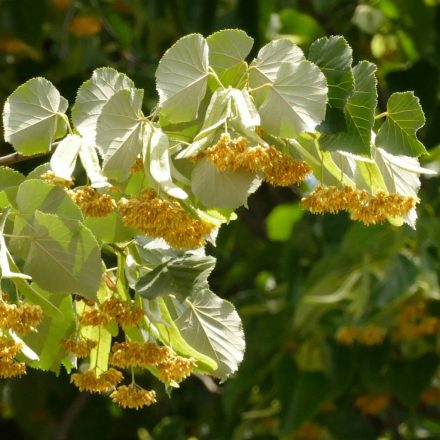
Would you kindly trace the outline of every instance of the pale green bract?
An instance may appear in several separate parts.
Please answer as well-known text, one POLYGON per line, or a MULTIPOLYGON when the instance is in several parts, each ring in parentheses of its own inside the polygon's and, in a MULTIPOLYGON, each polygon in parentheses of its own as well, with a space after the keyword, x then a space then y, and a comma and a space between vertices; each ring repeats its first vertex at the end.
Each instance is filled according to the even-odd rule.
MULTIPOLYGON (((224 380, 236 371, 243 357, 245 342, 240 319, 232 304, 211 293, 208 279, 216 260, 205 254, 204 244, 214 243, 220 226, 236 218, 234 210, 247 204, 248 198, 263 182, 290 174, 302 159, 315 175, 305 183, 365 190, 373 198, 378 192, 397 194, 409 202, 416 201, 421 176, 433 173, 419 165, 417 157, 427 151, 416 135, 425 119, 417 98, 410 92, 392 94, 385 112, 377 114, 376 65, 363 60, 352 68, 353 52, 344 37, 323 37, 311 45, 308 60, 300 48, 287 39, 274 40, 260 49, 255 60, 248 59, 254 40, 240 29, 224 29, 205 38, 198 33, 183 37, 164 53, 156 71, 157 105, 150 114, 144 109, 144 93, 125 75, 107 67, 96 69, 91 78, 80 86, 72 112, 72 125, 66 115, 67 102, 49 81, 35 77, 19 87, 8 97, 3 112, 5 139, 15 148, 14 161, 25 156, 52 154, 49 162, 38 166, 26 176, 10 168, 0 166, 0 278, 25 301, 42 307, 44 318, 38 329, 23 339, 27 365, 58 373, 62 365, 69 371, 79 366, 75 357, 62 350, 57 342, 76 333, 98 342, 88 358, 91 368, 107 370, 112 339, 121 331, 127 341, 154 342, 172 347, 175 354, 195 360, 194 372, 213 375, 224 380), (80 297, 99 303, 110 297, 143 308, 144 316, 132 326, 114 322, 105 326, 78 326, 75 314, 82 316, 87 308, 80 297), (172 225, 177 248, 170 247, 163 232, 172 225)), ((275 232, 279 218, 293 214, 290 225, 301 218, 299 204, 284 207, 268 226, 272 240, 289 240, 290 228, 275 232)), ((322 290, 328 280, 316 287, 315 302, 346 300, 358 278, 346 281, 336 293, 323 297, 322 290)), ((406 223, 415 229, 416 210, 411 208, 401 217, 387 219, 396 226, 406 223)), ((328 278, 332 284, 346 280, 344 273, 328 278)), ((314 307, 302 304, 311 318, 314 307)), ((147 370, 158 377, 158 368, 151 366, 147 370)), ((173 380, 166 387, 178 387, 173 380)))

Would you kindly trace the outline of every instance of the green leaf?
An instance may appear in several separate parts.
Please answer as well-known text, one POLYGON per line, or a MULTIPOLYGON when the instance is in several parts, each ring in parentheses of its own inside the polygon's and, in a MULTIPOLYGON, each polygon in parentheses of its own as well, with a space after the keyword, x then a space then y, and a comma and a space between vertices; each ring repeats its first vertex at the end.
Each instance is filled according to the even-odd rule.
POLYGON ((6 100, 3 113, 3 123, 6 142, 10 142, 18 152, 24 155, 30 155, 49 152, 51 146, 55 139, 63 136, 66 132, 66 126, 64 119, 68 104, 51 82, 43 78, 33 78, 17 88, 6 100))
POLYGON ((343 108, 347 99, 353 90, 353 74, 351 69, 352 59, 352 50, 345 39, 340 36, 332 36, 330 37, 324 37, 317 40, 312 44, 309 50, 309 59, 319 67, 326 77, 329 91, 328 90, 329 105, 332 107, 343 108))
POLYGON ((115 93, 121 90, 132 89, 135 87, 133 81, 124 74, 120 73, 113 69, 108 67, 95 69, 91 78, 82 84, 78 90, 76 100, 72 110, 72 120, 78 131, 84 138, 86 145, 94 145, 95 141, 97 120, 104 105, 115 93))
POLYGON ((16 193, 20 184, 25 180, 25 176, 17 171, 13 170, 12 168, 1 166, 0 169, 0 208, 5 208, 11 204, 15 202, 16 193))
POLYGON ((81 136, 73 134, 65 137, 58 145, 50 160, 50 164, 55 176, 67 180, 71 180, 73 171, 74 171, 78 155, 82 144, 82 140, 81 136))
POLYGON ((266 227, 268 238, 273 241, 288 241, 291 235, 293 227, 302 217, 305 211, 299 204, 279 204, 272 210, 266 218, 266 227))
POLYGON ((67 294, 78 293, 85 297, 94 300, 98 289, 102 270, 101 266, 100 249, 96 240, 91 232, 79 222, 74 226, 72 221, 68 225, 55 215, 36 211, 32 220, 26 224, 22 234, 17 240, 25 240, 29 242, 29 252, 26 256, 24 271, 32 276, 33 280, 47 291, 59 294, 67 294))
POLYGON ((243 78, 247 70, 247 64, 245 60, 249 53, 253 45, 254 40, 243 31, 238 29, 225 29, 214 33, 207 38, 207 42, 209 47, 209 64, 214 69, 225 87, 230 86, 234 87, 238 86, 240 82, 243 78))
POLYGON ((216 134, 217 130, 221 128, 232 115, 231 100, 231 89, 217 89, 213 94, 210 100, 202 126, 200 130, 194 138, 193 142, 175 157, 179 159, 192 157, 211 144, 216 134))
POLYGON ((147 148, 149 155, 149 160, 143 162, 149 164, 149 168, 148 170, 154 180, 158 183, 162 190, 172 197, 180 199, 184 199, 188 198, 188 194, 174 183, 171 176, 171 160, 169 151, 170 149, 169 140, 166 134, 159 128, 153 127, 147 148))
POLYGON ((74 334, 75 328, 75 318, 71 296, 64 297, 53 295, 34 285, 33 288, 43 297, 56 306, 61 313, 56 316, 49 316, 44 313, 42 322, 38 325, 38 332, 32 332, 25 337, 25 341, 38 355, 40 359, 27 363, 34 368, 52 372, 59 374, 61 365, 72 364, 72 360, 59 341, 64 338, 68 338, 74 334))
POLYGON ((402 93, 396 93, 392 94, 387 103, 387 118, 378 131, 376 139, 377 144, 387 151, 396 155, 419 156, 427 153, 425 146, 416 138, 416 132, 425 124, 425 117, 418 98, 411 92, 404 92, 402 93))
POLYGON ((174 295, 178 296, 181 301, 190 295, 203 289, 209 288, 207 279, 214 268, 216 259, 214 257, 199 255, 190 255, 179 258, 172 258, 158 266, 150 272, 138 279, 135 290, 138 294, 148 299, 152 299, 159 296, 174 295))
POLYGON ((374 122, 374 113, 376 109, 377 101, 376 80, 375 75, 376 69, 375 65, 366 61, 362 61, 353 68, 354 82, 354 92, 348 99, 344 108, 346 123, 346 130, 337 134, 323 134, 320 140, 321 149, 334 151, 341 150, 357 154, 363 154, 370 155, 371 143, 371 135, 374 122))
POLYGON ((318 124, 324 119, 327 101, 327 87, 325 77, 316 65, 308 61, 302 61, 298 63, 281 63, 274 82, 268 83, 264 86, 265 92, 265 97, 258 109, 261 117, 261 124, 264 129, 275 136, 290 138, 307 131, 313 132, 318 124))
POLYGON ((193 170, 191 178, 191 188, 194 194, 206 207, 213 208, 218 208, 235 209, 242 205, 246 204, 248 196, 257 190, 262 180, 255 175, 244 170, 239 170, 233 173, 228 171, 222 173, 213 166, 208 160, 204 159, 197 163, 193 170))
POLYGON ((105 104, 97 121, 96 132, 96 144, 103 158, 103 172, 106 177, 119 181, 125 181, 129 176, 131 167, 142 150, 144 126, 143 117, 141 110, 143 95, 143 91, 138 89, 122 90, 114 94, 105 104))
POLYGON ((299 371, 296 376, 295 383, 283 384, 289 388, 282 390, 285 398, 282 403, 281 426, 281 432, 286 436, 293 433, 306 421, 311 419, 319 410, 321 403, 325 401, 328 397, 329 384, 327 379, 323 373, 319 372, 309 372, 299 371))
MULTIPOLYGON (((219 367, 211 374, 224 380, 236 371, 243 358, 245 347, 244 335, 240 318, 232 304, 220 298, 207 289, 196 293, 182 303, 175 300, 171 302, 175 306, 170 311, 175 323, 186 341, 198 351, 214 359, 219 367)), ((166 302, 169 304, 171 300, 166 302)))
POLYGON ((33 216, 36 210, 46 213, 55 214, 61 218, 66 220, 83 221, 83 216, 79 208, 62 188, 38 179, 30 179, 22 183, 19 187, 16 200, 18 209, 21 215, 29 218, 33 216))
POLYGON ((190 34, 180 39, 169 49, 165 53, 159 63, 156 73, 156 85, 159 96, 159 107, 163 116, 171 123, 176 123, 189 121, 197 117, 199 105, 203 98, 206 92, 208 77, 208 44, 201 34, 190 34))
POLYGON ((81 333, 83 337, 97 342, 97 346, 92 349, 90 353, 90 369, 96 369, 98 375, 108 370, 108 364, 111 347, 112 334, 105 327, 91 326, 87 326, 82 329, 81 333))
POLYGON ((117 212, 113 212, 105 217, 93 217, 87 216, 84 221, 84 225, 91 231, 98 241, 105 243, 118 243, 131 240, 136 233, 133 229, 128 228, 123 222, 119 213, 117 212))

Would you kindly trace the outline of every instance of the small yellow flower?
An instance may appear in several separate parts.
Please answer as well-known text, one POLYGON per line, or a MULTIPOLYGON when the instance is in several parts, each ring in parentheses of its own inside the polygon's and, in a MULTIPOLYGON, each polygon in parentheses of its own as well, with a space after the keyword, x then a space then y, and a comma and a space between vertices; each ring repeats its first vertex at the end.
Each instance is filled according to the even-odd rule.
POLYGON ((152 365, 158 365, 167 361, 172 354, 171 348, 164 346, 160 346, 152 342, 125 342, 123 343, 114 343, 112 347, 112 353, 110 359, 110 363, 120 368, 137 367, 143 367, 145 368, 152 365))
POLYGON ((138 409, 145 406, 149 406, 156 402, 156 394, 154 390, 148 391, 139 387, 139 386, 132 384, 128 386, 119 386, 116 390, 112 392, 110 396, 114 403, 116 403, 124 408, 138 409))
POLYGON ((117 322, 123 326, 131 326, 135 325, 144 317, 144 313, 142 309, 129 302, 120 300, 116 298, 109 298, 104 301, 100 306, 101 311, 106 314, 117 322))
POLYGON ((41 321, 43 313, 41 307, 37 305, 33 305, 25 303, 19 306, 0 301, 0 327, 12 330, 21 335, 25 335, 35 328, 41 321))
POLYGON ((123 377, 121 372, 112 368, 104 372, 97 376, 95 370, 88 370, 84 372, 80 373, 75 373, 71 375, 70 380, 74 385, 78 387, 80 391, 87 391, 93 393, 99 393, 104 392, 115 386, 122 381, 123 377))
POLYGON ((180 383, 186 378, 190 376, 191 372, 195 366, 195 360, 191 358, 186 358, 179 356, 175 356, 163 362, 158 365, 159 373, 159 380, 165 383, 175 382, 180 383))
POLYGON ((87 357, 90 353, 91 349, 97 346, 97 342, 92 340, 84 339, 61 339, 60 344, 68 351, 72 353, 79 358, 83 358, 87 357))
POLYGON ((26 367, 25 363, 21 362, 17 362, 12 359, 8 358, 0 358, 0 378, 5 378, 20 377, 26 373, 26 367))
POLYGON ((107 194, 101 194, 88 185, 70 192, 72 198, 84 214, 91 217, 105 217, 111 214, 117 206, 113 198, 107 194))
POLYGON ((67 180, 56 176, 54 172, 50 170, 40 175, 41 179, 47 182, 47 183, 54 184, 62 188, 70 188, 73 184, 73 180, 67 180))

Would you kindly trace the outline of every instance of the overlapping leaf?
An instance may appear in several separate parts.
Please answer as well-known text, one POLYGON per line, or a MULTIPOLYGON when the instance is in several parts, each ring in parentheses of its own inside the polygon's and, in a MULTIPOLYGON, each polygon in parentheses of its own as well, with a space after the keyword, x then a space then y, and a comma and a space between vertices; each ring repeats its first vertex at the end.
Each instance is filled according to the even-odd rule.
POLYGON ((51 82, 43 78, 33 78, 17 88, 8 98, 5 104, 3 112, 3 123, 6 141, 11 143, 18 152, 24 155, 30 155, 49 152, 52 143, 66 133, 65 112, 67 110, 68 104, 51 82))
POLYGON ((60 142, 51 158, 50 163, 51 167, 55 174, 55 176, 66 180, 71 180, 73 171, 74 171, 77 159, 82 143, 82 138, 78 135, 72 134, 67 136, 60 142))
POLYGON ((321 147, 325 150, 330 150, 334 151, 341 150, 357 154, 361 154, 370 155, 371 141, 371 134, 374 123, 374 114, 376 109, 377 101, 376 81, 375 76, 376 66, 364 60, 353 68, 354 82, 354 92, 348 99, 345 105, 344 110, 346 122, 346 130, 339 133, 330 135, 324 134, 320 140, 321 147))
POLYGON ((247 35, 244 31, 237 29, 225 29, 214 33, 207 37, 207 41, 209 48, 209 61, 210 65, 217 73, 222 83, 225 87, 229 86, 236 87, 243 78, 247 69, 247 65, 245 61, 246 57, 248 56, 253 44, 253 39, 247 35))
POLYGON ((425 124, 425 119, 423 111, 419 103, 419 99, 411 92, 404 92, 402 93, 394 93, 389 99, 387 106, 387 118, 380 128, 377 134, 376 141, 382 148, 391 153, 397 155, 415 156, 416 157, 427 152, 423 144, 416 138, 416 132, 425 124))
POLYGON ((83 83, 78 91, 75 103, 72 109, 72 119, 78 131, 84 138, 85 144, 94 146, 95 141, 97 120, 104 105, 110 97, 120 90, 130 89, 134 89, 134 83, 125 75, 109 67, 97 68, 93 73, 91 79, 83 83))
POLYGON ((245 346, 244 336, 240 318, 232 304, 220 298, 208 290, 202 290, 189 298, 184 302, 172 301, 173 307, 171 307, 170 300, 166 301, 170 306, 170 311, 175 323, 186 341, 197 350, 215 360, 219 367, 211 374, 224 380, 236 371, 243 358, 245 346))
POLYGON ((193 119, 197 116, 198 108, 206 92, 208 77, 208 45, 205 39, 199 34, 190 34, 177 41, 171 48, 166 51, 159 64, 156 74, 156 84, 159 95, 159 105, 162 114, 169 122, 174 123, 189 121, 193 119))
POLYGON ((103 165, 103 172, 106 177, 119 181, 123 181, 127 179, 130 173, 130 169, 138 155, 142 152, 143 136, 145 126, 141 109, 143 96, 143 91, 138 89, 133 89, 129 90, 121 90, 114 94, 105 104, 97 121, 96 132, 96 144, 104 160, 103 165))

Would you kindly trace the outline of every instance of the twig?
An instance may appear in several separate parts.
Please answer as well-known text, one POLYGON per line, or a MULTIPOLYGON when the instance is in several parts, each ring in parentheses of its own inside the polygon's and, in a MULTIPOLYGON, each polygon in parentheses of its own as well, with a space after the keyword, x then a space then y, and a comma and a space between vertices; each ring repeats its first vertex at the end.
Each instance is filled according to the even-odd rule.
POLYGON ((33 155, 23 155, 17 152, 1 157, 0 158, 0 166, 7 165, 11 165, 22 161, 29 160, 47 155, 51 154, 55 151, 58 144, 58 141, 51 146, 50 151, 33 155))
POLYGON ((85 393, 78 393, 67 410, 60 422, 57 428, 54 436, 54 440, 65 440, 69 438, 69 432, 71 427, 84 407, 88 401, 90 396, 85 393))

